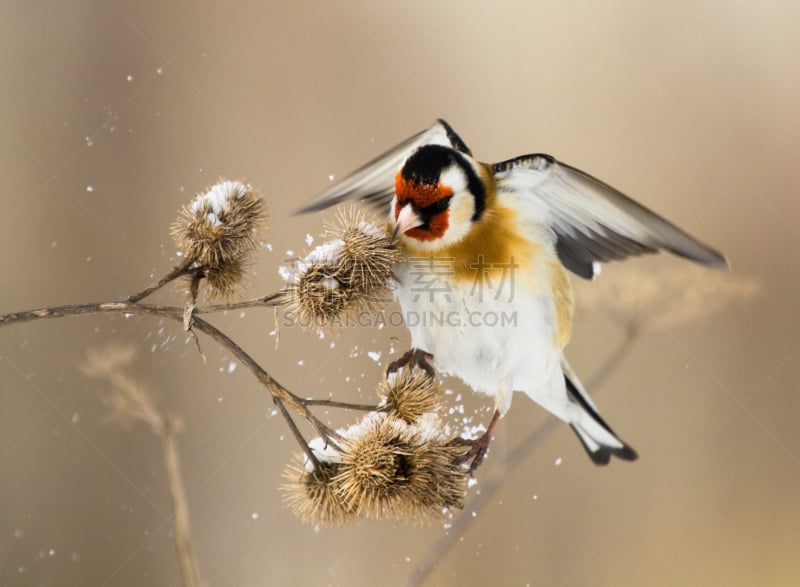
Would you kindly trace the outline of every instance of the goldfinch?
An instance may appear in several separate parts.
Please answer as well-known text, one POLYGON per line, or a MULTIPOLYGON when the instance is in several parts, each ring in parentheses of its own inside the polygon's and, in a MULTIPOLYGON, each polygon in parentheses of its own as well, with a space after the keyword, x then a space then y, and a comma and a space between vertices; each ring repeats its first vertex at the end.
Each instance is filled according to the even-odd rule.
POLYGON ((565 358, 564 349, 570 339, 573 317, 572 291, 566 271, 587 279, 595 278, 603 262, 664 250, 708 266, 728 266, 725 256, 598 179, 545 154, 531 154, 492 164, 478 162, 464 142, 444 120, 438 120, 432 127, 404 141, 323 191, 303 212, 317 211, 351 199, 364 200, 388 214, 387 228, 404 254, 404 263, 398 268, 395 292, 411 334, 412 350, 389 368, 395 369, 410 362, 457 376, 476 391, 494 397, 496 409, 492 421, 469 453, 473 469, 482 461, 495 423, 510 408, 513 392, 522 392, 572 427, 594 463, 607 465, 611 456, 634 461, 638 454, 607 425, 565 358))

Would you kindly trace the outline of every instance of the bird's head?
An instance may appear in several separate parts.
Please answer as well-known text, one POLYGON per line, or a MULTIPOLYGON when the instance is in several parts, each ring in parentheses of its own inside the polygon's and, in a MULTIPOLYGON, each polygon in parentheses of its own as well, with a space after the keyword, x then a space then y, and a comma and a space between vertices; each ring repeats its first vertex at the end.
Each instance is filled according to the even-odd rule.
POLYGON ((472 226, 482 215, 486 202, 486 187, 479 173, 479 165, 466 155, 448 147, 437 145, 425 145, 412 153, 396 176, 395 195, 392 204, 395 237, 414 245, 418 249, 434 251, 461 241, 469 232, 472 226))

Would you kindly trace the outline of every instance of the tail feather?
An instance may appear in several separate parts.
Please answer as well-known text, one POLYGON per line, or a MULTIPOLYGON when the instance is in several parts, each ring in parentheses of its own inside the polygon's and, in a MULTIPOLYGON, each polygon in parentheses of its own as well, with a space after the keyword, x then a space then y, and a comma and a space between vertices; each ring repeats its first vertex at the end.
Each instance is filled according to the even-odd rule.
POLYGON ((575 402, 580 410, 579 418, 569 423, 582 443, 587 453, 594 463, 601 465, 608 464, 612 455, 623 460, 632 461, 638 458, 636 451, 620 439, 602 418, 575 375, 569 369, 565 369, 564 376, 569 399, 575 402))

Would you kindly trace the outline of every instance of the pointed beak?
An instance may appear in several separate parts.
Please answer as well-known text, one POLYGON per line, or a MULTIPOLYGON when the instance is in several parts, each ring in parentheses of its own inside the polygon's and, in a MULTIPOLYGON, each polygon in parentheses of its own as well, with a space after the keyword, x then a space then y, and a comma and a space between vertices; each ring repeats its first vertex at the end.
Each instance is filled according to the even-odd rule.
POLYGON ((392 237, 392 243, 399 234, 403 234, 410 229, 421 226, 424 222, 414 210, 410 204, 406 204, 400 211, 396 220, 396 225, 392 237))

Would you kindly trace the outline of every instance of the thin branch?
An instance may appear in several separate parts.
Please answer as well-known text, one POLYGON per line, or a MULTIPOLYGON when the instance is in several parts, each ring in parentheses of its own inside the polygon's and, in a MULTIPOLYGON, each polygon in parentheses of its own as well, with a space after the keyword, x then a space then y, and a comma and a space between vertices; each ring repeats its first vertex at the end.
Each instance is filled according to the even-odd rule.
POLYGON ((310 406, 320 406, 338 408, 362 411, 380 411, 385 408, 381 407, 383 406, 363 404, 355 404, 327 399, 312 399, 308 398, 304 400, 305 405, 310 406))
POLYGON ((282 305, 285 302, 284 293, 280 291, 253 299, 230 303, 209 305, 195 308, 195 313, 209 313, 220 312, 257 307, 273 307, 282 305))
POLYGON ((278 407, 288 424, 290 429, 299 445, 300 445, 306 457, 313 465, 315 470, 319 470, 320 466, 319 461, 313 452, 292 418, 286 409, 282 401, 275 397, 274 402, 278 407))
POLYGON ((178 278, 188 273, 189 269, 194 261, 187 258, 181 264, 177 266, 169 273, 162 277, 159 281, 136 294, 129 296, 127 301, 132 302, 138 302, 178 278))
MULTIPOLYGON (((542 444, 561 426, 561 421, 554 418, 549 418, 533 430, 509 453, 500 462, 487 480, 481 483, 481 490, 469 504, 471 511, 479 511, 495 494, 505 481, 508 475, 524 462, 526 458, 532 454, 533 449, 542 444)), ((472 516, 459 515, 448 530, 428 551, 426 555, 415 568, 409 576, 406 583, 407 587, 415 587, 421 585, 434 569, 459 541, 476 518, 472 516)), ((598 388, 621 363, 630 350, 640 331, 631 326, 626 331, 626 336, 613 353, 608 357, 603 365, 588 383, 588 388, 598 388)))

